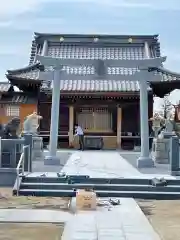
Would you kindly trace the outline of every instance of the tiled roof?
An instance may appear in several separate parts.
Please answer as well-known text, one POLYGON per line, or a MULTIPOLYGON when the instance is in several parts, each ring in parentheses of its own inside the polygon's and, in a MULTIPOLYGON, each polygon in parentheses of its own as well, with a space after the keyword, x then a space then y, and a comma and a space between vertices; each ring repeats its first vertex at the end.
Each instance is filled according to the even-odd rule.
MULTIPOLYGON (((67 80, 63 80, 62 78, 60 88, 61 91, 86 91, 84 92, 91 91, 99 92, 102 91, 129 91, 139 91, 139 85, 138 81, 131 81, 105 80, 73 80, 71 79, 67 80)), ((39 79, 39 70, 34 70, 26 72, 17 74, 16 77, 27 79, 39 79)), ((42 84, 42 89, 43 91, 52 89, 52 81, 43 81, 42 84)))
POLYGON ((28 99, 28 97, 27 96, 19 95, 15 95, 17 96, 13 96, 11 100, 12 103, 27 103, 28 99))
MULTIPOLYGON (((126 92, 130 91, 134 92, 139 91, 139 84, 138 82, 130 81, 106 80, 61 80, 60 89, 62 91, 68 92, 70 91, 75 92, 73 91, 84 92, 126 92)), ((53 87, 51 82, 44 82, 42 86, 42 90, 49 90, 53 87)))
POLYGON ((0 92, 7 92, 10 88, 11 86, 12 85, 7 82, 0 82, 0 92))
POLYGON ((15 96, 13 93, 12 95, 7 97, 6 95, 6 97, 2 96, 1 100, 0 98, 0 103, 7 103, 12 104, 10 103, 17 104, 26 104, 24 103, 28 104, 27 103, 31 104, 35 102, 36 100, 35 98, 28 96, 26 96, 22 94, 17 94, 16 92, 15 96))
MULTIPOLYGON (((74 79, 63 80, 62 78, 60 88, 61 91, 80 91, 84 92, 91 91, 112 91, 117 92, 115 91, 123 92, 130 91, 134 92, 135 91, 139 91, 139 85, 138 81, 116 80, 100 80, 96 79, 92 80, 82 80, 74 79)), ((21 78, 25 80, 27 79, 38 80, 39 78, 39 73, 40 73, 39 69, 34 69, 34 66, 32 71, 30 69, 20 73, 16 73, 16 78, 21 78)), ((162 82, 168 82, 180 80, 180 76, 177 74, 173 74, 170 72, 164 69, 164 72, 161 68, 162 72, 157 73, 162 75, 162 82)), ((134 74, 137 70, 138 69, 113 68, 109 68, 109 72, 115 74, 119 74, 130 75, 134 74)), ((87 73, 93 74, 94 69, 93 68, 89 69, 85 68, 75 68, 65 67, 63 68, 67 70, 67 73, 72 74, 72 73, 77 74, 75 73, 82 74, 89 72, 87 73)), ((52 82, 50 79, 49 81, 45 80, 42 83, 42 87, 41 87, 43 91, 50 90, 52 89, 52 82)), ((44 70, 48 71, 51 70, 47 68, 44 70)))
POLYGON ((45 39, 49 41, 48 46, 47 55, 56 57, 54 56, 65 58, 77 57, 88 58, 94 58, 96 59, 100 57, 106 57, 122 59, 129 58, 133 59, 137 59, 138 55, 143 58, 144 54, 143 45, 146 40, 150 45, 150 50, 153 57, 160 57, 160 45, 158 41, 158 35, 136 35, 132 36, 128 35, 96 35, 96 36, 89 34, 88 35, 84 34, 55 34, 39 33, 35 33, 32 43, 30 58, 30 64, 34 64, 36 54, 41 54, 43 49, 43 43, 45 39), (62 37, 66 41, 61 42, 62 37), (94 39, 100 40, 94 43, 94 39), (129 42, 130 39, 133 42, 129 42))
POLYGON ((144 49, 142 46, 136 47, 131 46, 121 47, 87 47, 83 46, 83 47, 79 46, 67 45, 61 45, 59 46, 49 46, 48 49, 48 56, 55 57, 63 59, 74 59, 78 58, 83 59, 104 59, 102 60, 109 59, 115 59, 119 60, 128 59, 135 60, 144 58, 144 49))
MULTIPOLYGON (((123 60, 125 59, 140 60, 144 58, 144 50, 143 46, 130 46, 130 45, 114 47, 104 47, 82 46, 76 46, 72 44, 65 44, 57 46, 49 45, 47 52, 47 55, 53 57, 57 57, 61 59, 67 59, 71 58, 76 59, 112 59, 123 60)), ((74 80, 70 78, 70 80, 61 80, 61 91, 139 91, 139 82, 124 81, 110 80, 96 80, 96 79, 92 81, 88 80, 74 80)), ((74 67, 64 66, 63 70, 67 72, 67 74, 74 74, 87 75, 95 73, 95 69, 93 66, 83 65, 85 66, 74 67)), ((16 78, 27 79, 39 79, 39 69, 31 69, 27 70, 23 71, 10 72, 11 76, 13 74, 16 78)), ((108 67, 107 72, 115 75, 119 74, 130 75, 134 73, 138 69, 134 68, 108 67)), ((42 85, 42 90, 46 90, 51 89, 51 84, 48 84, 45 80, 42 85)), ((41 54, 43 48, 39 48, 38 54, 41 54)), ((46 70, 51 70, 46 67, 45 71, 46 70)), ((33 42, 34 47, 35 43, 33 42)))
MULTIPOLYGON (((61 84, 60 91, 81 91, 85 92, 90 91, 133 91, 139 91, 139 83, 131 81, 126 78, 124 81, 116 80, 96 80, 96 76, 94 80, 88 80, 87 76, 95 73, 95 67, 86 65, 86 59, 100 59, 104 60, 108 59, 117 60, 140 60, 144 59, 144 47, 142 39, 144 38, 151 39, 149 47, 151 58, 160 57, 160 49, 157 35, 144 37, 146 36, 136 36, 136 40, 135 43, 118 43, 115 41, 110 45, 105 44, 103 45, 99 45, 95 43, 83 42, 83 37, 93 37, 91 36, 82 36, 82 42, 77 40, 75 35, 71 35, 69 42, 60 43, 60 36, 55 35, 57 42, 49 41, 47 50, 45 55, 62 59, 84 59, 84 63, 85 65, 77 67, 64 66, 63 69, 69 76, 69 80, 61 80, 61 84), (83 80, 73 79, 73 75, 86 75, 86 79, 83 80), (76 44, 72 42, 76 40, 76 44), (138 38, 141 40, 138 43, 138 38)), ((30 62, 30 66, 24 69, 20 69, 15 71, 9 71, 7 77, 10 79, 15 78, 27 80, 27 79, 34 80, 39 80, 39 69, 36 68, 35 60, 37 54, 42 54, 44 39, 39 39, 42 37, 46 38, 52 36, 47 34, 36 34, 32 44, 30 62)), ((137 70, 137 68, 107 67, 108 74, 115 75, 117 80, 117 75, 133 75, 137 70)), ((162 81, 170 81, 179 80, 179 76, 164 72, 162 73, 162 81)), ((42 90, 51 90, 52 86, 51 81, 44 80, 42 83, 42 90)), ((45 71, 50 71, 52 70, 45 65, 45 71)), ((115 39, 121 39, 121 36, 114 36, 115 39)), ((122 36, 122 39, 128 39, 128 36, 122 36)), ((104 37, 106 41, 108 36, 104 37)), ((111 40, 113 36, 110 36, 111 40)))

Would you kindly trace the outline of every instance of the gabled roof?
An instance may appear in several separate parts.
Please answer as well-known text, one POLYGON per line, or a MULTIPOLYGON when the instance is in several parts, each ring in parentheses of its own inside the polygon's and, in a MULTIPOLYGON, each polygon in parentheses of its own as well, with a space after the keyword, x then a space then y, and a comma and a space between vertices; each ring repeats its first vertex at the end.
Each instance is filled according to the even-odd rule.
POLYGON ((37 102, 37 99, 34 97, 26 94, 22 92, 13 92, 13 94, 3 95, 0 100, 0 103, 3 104, 5 103, 6 104, 33 104, 37 102))
MULTIPOLYGON (((144 44, 147 40, 149 44, 149 51, 152 58, 160 57, 160 45, 158 39, 158 35, 150 35, 144 36, 134 35, 91 35, 69 34, 59 34, 35 33, 32 45, 30 59, 30 65, 25 68, 15 70, 7 71, 7 78, 14 84, 36 84, 41 87, 41 91, 48 91, 52 89, 52 82, 44 79, 40 79, 39 74, 43 67, 38 63, 36 63, 36 56, 42 54, 44 40, 48 40, 46 52, 48 56, 64 59, 98 59, 137 60, 145 59, 144 48, 144 44)), ((63 70, 70 74, 79 74, 86 75, 86 79, 74 79, 69 75, 68 80, 61 80, 60 90, 66 92, 70 91, 75 92, 135 92, 139 91, 139 85, 138 81, 135 82, 128 79, 127 75, 131 76, 138 69, 136 68, 108 67, 108 73, 116 75, 126 75, 124 81, 115 80, 117 78, 110 80, 96 79, 90 80, 87 76, 94 73, 94 67, 85 65, 77 67, 64 66, 63 70)), ((162 76, 160 91, 164 86, 175 84, 177 87, 177 83, 180 79, 180 75, 176 73, 173 73, 163 68, 157 70, 162 76)), ((158 83, 152 84, 151 85, 154 90, 158 88, 158 83)), ((45 66, 45 71, 51 71, 51 68, 45 66)), ((166 87, 166 92, 170 87, 166 87)), ((160 94, 159 91, 155 94, 160 94)))
POLYGON ((160 57, 160 44, 158 40, 158 34, 152 35, 119 35, 97 34, 66 34, 60 33, 56 34, 46 33, 39 33, 35 32, 31 47, 30 59, 29 63, 30 65, 34 63, 36 54, 41 54, 42 52, 44 40, 48 40, 50 44, 49 49, 49 55, 59 57, 65 53, 62 49, 64 46, 69 52, 72 45, 74 48, 74 53, 81 49, 83 52, 83 46, 97 47, 101 46, 102 47, 116 47, 119 49, 119 53, 124 60, 124 57, 122 51, 126 49, 127 57, 132 58, 136 59, 137 57, 141 58, 144 54, 143 49, 143 45, 145 41, 149 44, 152 57, 160 57), (100 40, 96 42, 93 41, 96 39, 100 40), (63 40, 61 43, 61 38, 63 40))

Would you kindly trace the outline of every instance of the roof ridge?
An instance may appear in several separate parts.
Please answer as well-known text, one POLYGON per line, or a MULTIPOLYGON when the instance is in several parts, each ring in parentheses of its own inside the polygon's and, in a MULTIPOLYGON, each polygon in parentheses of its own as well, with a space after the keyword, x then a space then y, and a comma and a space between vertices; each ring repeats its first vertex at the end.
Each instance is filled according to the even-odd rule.
POLYGON ((115 37, 121 37, 119 38, 126 37, 132 37, 149 38, 155 38, 159 37, 159 34, 149 34, 145 35, 131 34, 111 34, 103 33, 105 34, 101 33, 96 33, 92 34, 94 33, 89 34, 79 33, 78 34, 74 33, 51 33, 45 32, 47 33, 43 32, 34 32, 34 38, 36 39, 37 37, 44 36, 57 36, 61 35, 68 36, 78 36, 76 37, 82 36, 86 37, 89 36, 93 36, 91 37, 95 36, 108 37, 110 36, 115 37))

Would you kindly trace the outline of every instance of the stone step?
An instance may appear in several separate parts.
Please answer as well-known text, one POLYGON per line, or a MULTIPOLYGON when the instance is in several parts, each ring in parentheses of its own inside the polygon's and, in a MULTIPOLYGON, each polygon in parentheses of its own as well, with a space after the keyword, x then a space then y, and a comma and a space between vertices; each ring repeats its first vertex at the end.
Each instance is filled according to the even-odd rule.
POLYGON ((52 189, 57 190, 64 190, 83 189, 92 189, 96 191, 100 190, 101 191, 147 191, 152 192, 156 191, 161 192, 180 192, 180 185, 159 186, 146 185, 122 184, 77 184, 57 183, 46 183, 40 182, 36 183, 26 182, 22 182, 21 185, 21 189, 43 189, 47 190, 47 191, 52 189))
MULTIPOLYGON (((73 175, 66 177, 55 177, 56 175, 55 173, 53 177, 46 176, 48 177, 40 176, 26 176, 23 180, 23 182, 30 183, 71 183, 75 184, 79 183, 84 184, 121 184, 140 185, 150 185, 152 178, 153 177, 139 178, 137 176, 118 178, 90 178, 86 175, 73 175)), ((172 179, 167 179, 168 185, 180 185, 180 179, 174 179, 170 178, 172 179)))
MULTIPOLYGON (((108 198, 115 197, 119 197, 134 198, 147 199, 151 199, 166 200, 164 199, 169 200, 180 199, 180 192, 162 192, 156 191, 152 192, 146 191, 96 191, 97 196, 100 197, 110 197, 108 198)), ((52 197, 74 197, 76 196, 76 192, 72 190, 68 190, 42 189, 20 189, 19 191, 19 195, 24 196, 33 196, 52 197)))

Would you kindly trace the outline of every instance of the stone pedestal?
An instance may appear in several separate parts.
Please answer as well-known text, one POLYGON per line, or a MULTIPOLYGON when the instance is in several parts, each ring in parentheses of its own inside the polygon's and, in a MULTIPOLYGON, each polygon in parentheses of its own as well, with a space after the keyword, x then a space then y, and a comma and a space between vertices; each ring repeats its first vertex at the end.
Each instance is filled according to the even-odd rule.
POLYGON ((170 148, 169 144, 170 142, 170 138, 155 138, 157 139, 153 139, 152 154, 152 158, 156 163, 163 164, 168 164, 169 162, 169 154, 170 148))
POLYGON ((44 160, 43 147, 43 141, 41 137, 37 136, 33 136, 33 142, 32 155, 32 159, 35 161, 39 161, 44 160))

